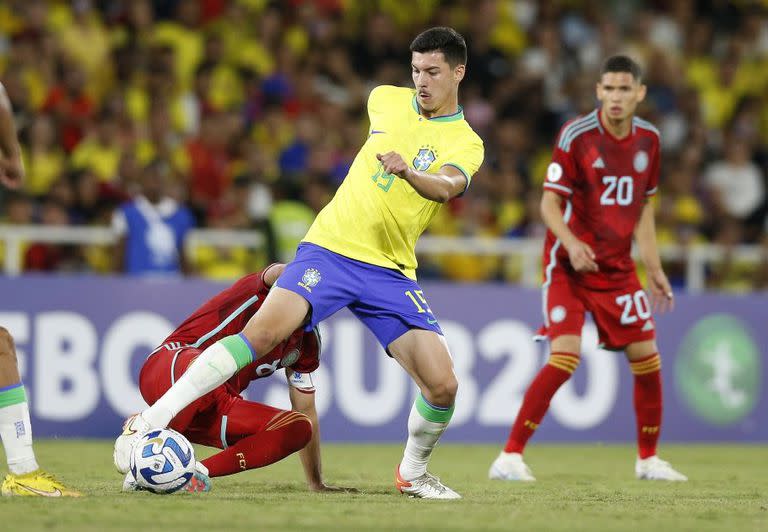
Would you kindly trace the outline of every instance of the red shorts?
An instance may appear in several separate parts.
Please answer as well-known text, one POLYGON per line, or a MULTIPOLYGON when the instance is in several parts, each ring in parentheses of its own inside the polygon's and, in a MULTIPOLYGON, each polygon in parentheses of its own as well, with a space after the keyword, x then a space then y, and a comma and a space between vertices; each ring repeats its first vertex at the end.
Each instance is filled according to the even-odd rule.
MULTIPOLYGON (((191 442, 218 448, 226 448, 243 438, 261 431, 282 410, 263 404, 244 400, 229 383, 225 383, 192 403, 175 416, 169 426, 173 429, 185 435, 191 442)), ((142 368, 139 377, 139 387, 144 400, 150 405, 154 404, 184 372, 189 365, 203 350, 188 347, 176 350, 161 349, 151 355, 142 368)))
POLYGON ((621 350, 631 343, 655 339, 655 324, 652 316, 650 303, 636 275, 632 273, 620 289, 606 290, 598 290, 586 288, 578 284, 566 273, 558 269, 554 269, 550 283, 545 283, 543 290, 543 307, 545 324, 539 331, 540 335, 553 339, 563 335, 581 335, 586 311, 590 312, 597 326, 601 348, 612 350, 621 350))

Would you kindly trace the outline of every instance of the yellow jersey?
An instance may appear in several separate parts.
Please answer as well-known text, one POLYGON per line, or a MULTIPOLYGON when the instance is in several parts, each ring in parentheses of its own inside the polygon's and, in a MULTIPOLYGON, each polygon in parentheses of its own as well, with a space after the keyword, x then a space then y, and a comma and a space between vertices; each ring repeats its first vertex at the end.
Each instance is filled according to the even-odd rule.
POLYGON ((467 177, 467 187, 484 159, 483 142, 464 119, 461 106, 456 114, 428 119, 420 115, 414 89, 380 85, 372 91, 368 100, 368 111, 370 122, 369 136, 355 158, 347 175, 330 203, 319 213, 304 239, 346 257, 382 267, 399 270, 414 281, 417 264, 415 253, 416 241, 440 208, 441 204, 424 198, 408 183, 395 175, 384 173, 382 165, 376 158, 377 153, 396 152, 416 170, 437 173, 442 166, 454 166, 467 177))

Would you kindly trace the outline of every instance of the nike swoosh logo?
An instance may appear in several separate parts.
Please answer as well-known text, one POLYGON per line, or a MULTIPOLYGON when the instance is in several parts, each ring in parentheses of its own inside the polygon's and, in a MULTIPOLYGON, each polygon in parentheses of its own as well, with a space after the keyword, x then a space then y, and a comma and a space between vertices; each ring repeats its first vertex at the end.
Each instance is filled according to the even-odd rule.
POLYGON ((435 324, 437 323, 437 319, 432 318, 428 318, 427 321, 428 324, 435 324))
POLYGON ((123 435, 129 436, 134 434, 138 431, 137 430, 133 428, 133 423, 135 420, 135 416, 133 416, 124 424, 122 435, 123 435))
POLYGON ((370 135, 379 134, 384 134, 387 132, 380 130, 372 130, 370 134, 370 135))
POLYGON ((47 491, 41 490, 27 486, 22 484, 18 484, 23 488, 31 492, 42 496, 51 497, 62 497, 62 492, 58 489, 51 491, 47 491))

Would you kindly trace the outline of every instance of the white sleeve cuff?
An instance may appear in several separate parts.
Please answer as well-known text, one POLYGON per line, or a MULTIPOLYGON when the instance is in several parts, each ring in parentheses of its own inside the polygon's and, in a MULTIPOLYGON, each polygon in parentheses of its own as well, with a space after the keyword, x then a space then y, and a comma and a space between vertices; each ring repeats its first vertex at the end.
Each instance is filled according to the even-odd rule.
POLYGON ((556 184, 549 182, 545 182, 543 186, 546 189, 550 189, 554 191, 558 192, 562 194, 572 195, 573 193, 572 189, 568 187, 561 185, 556 184))

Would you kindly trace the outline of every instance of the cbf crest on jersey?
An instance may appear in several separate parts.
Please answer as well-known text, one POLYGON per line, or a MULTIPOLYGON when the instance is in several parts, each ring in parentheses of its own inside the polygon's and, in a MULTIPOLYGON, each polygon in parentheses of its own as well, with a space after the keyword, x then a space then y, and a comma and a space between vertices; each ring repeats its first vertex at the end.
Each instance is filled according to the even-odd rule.
POLYGON ((313 288, 320 282, 322 277, 320 273, 317 269, 313 268, 307 268, 303 274, 301 282, 297 284, 311 293, 313 288))
POLYGON ((412 163, 414 168, 419 171, 426 171, 434 162, 437 157, 434 150, 431 146, 427 146, 419 149, 419 151, 412 163))

